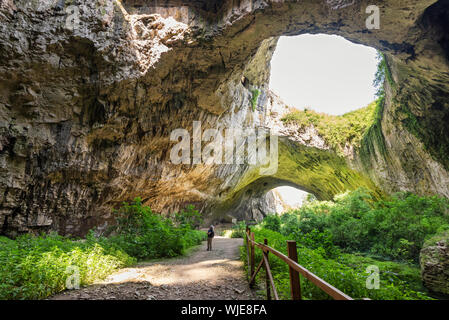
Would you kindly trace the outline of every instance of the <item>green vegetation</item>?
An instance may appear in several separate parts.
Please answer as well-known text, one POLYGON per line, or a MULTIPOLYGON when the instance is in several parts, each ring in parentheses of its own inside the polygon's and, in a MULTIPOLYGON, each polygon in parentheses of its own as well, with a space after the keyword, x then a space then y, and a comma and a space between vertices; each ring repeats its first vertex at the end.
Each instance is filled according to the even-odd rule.
POLYGON ((261 93, 260 90, 256 89, 252 90, 251 89, 252 96, 251 100, 251 104, 253 112, 256 110, 257 104, 258 99, 261 93))
POLYGON ((280 219, 288 222, 288 231, 280 230, 284 233, 296 232, 300 235, 308 237, 312 232, 329 233, 333 243, 345 252, 363 252, 382 258, 414 263, 419 263, 419 253, 425 240, 433 235, 449 229, 449 200, 445 198, 433 197, 422 197, 409 193, 400 193, 393 195, 391 199, 374 201, 365 189, 360 189, 353 192, 336 196, 333 201, 318 201, 312 202, 299 209, 283 215, 280 219))
POLYGON ((109 230, 110 237, 95 237, 93 232, 89 233, 86 239, 70 239, 55 234, 36 236, 25 235, 13 240, 0 236, 0 295, 0 299, 41 299, 66 289, 66 279, 74 272, 69 267, 77 267, 79 271, 80 286, 87 285, 104 278, 117 269, 135 264, 137 260, 176 256, 184 253, 186 249, 201 242, 207 235, 203 232, 194 230, 193 226, 199 221, 198 212, 192 207, 188 207, 180 213, 175 215, 175 221, 152 212, 150 208, 142 205, 141 201, 138 197, 132 204, 124 203, 121 209, 117 211, 117 225, 109 230))
POLYGON ((182 209, 180 213, 174 213, 173 216, 173 220, 180 226, 187 227, 191 229, 199 228, 199 227, 203 222, 204 220, 199 212, 195 208, 193 205, 187 205, 185 209, 182 209))
POLYGON ((384 136, 382 132, 382 116, 385 104, 385 97, 383 96, 376 101, 376 105, 374 113, 374 119, 372 125, 368 129, 364 135, 358 149, 358 152, 363 163, 368 170, 370 167, 370 157, 374 156, 377 161, 375 146, 379 148, 378 149, 382 156, 386 157, 387 153, 387 149, 385 144, 385 140, 384 136))
POLYGON ((384 54, 378 51, 377 56, 378 64, 373 85, 377 88, 377 92, 376 95, 380 98, 385 97, 385 81, 389 81, 388 82, 393 89, 394 85, 394 81, 392 76, 391 71, 388 65, 386 58, 384 54))
POLYGON ((377 102, 373 102, 369 106, 340 116, 335 116, 316 112, 312 110, 294 111, 286 115, 281 119, 284 123, 288 124, 292 123, 298 125, 303 129, 313 125, 319 134, 327 143, 331 147, 342 155, 346 145, 359 146, 364 135, 374 122, 376 116, 377 102))
MULTIPOLYGON (((336 196, 333 201, 314 201, 297 210, 286 213, 281 216, 273 215, 267 217, 255 229, 256 241, 263 242, 264 237, 268 239, 269 245, 285 253, 286 249, 286 240, 296 240, 298 244, 300 264, 328 282, 354 298, 389 299, 427 299, 421 284, 420 271, 418 266, 419 254, 425 240, 445 230, 449 230, 449 199, 435 197, 421 197, 408 193, 399 193, 386 200, 374 200, 363 188, 352 192, 336 196), (380 290, 368 290, 365 285, 367 276, 366 267, 376 265, 380 270, 380 290)), ((289 298, 288 268, 276 258, 271 259, 274 276, 284 298, 289 298)), ((311 299, 325 299, 329 297, 304 279, 302 283, 305 297, 311 299)))
POLYGON ((401 101, 395 101, 398 105, 397 110, 401 115, 402 123, 408 131, 423 143, 425 148, 436 162, 437 161, 442 164, 445 168, 449 170, 449 136, 441 133, 446 132, 449 127, 447 119, 449 114, 449 112, 439 113, 435 116, 430 115, 424 116, 416 116, 410 109, 409 102, 406 98, 401 101))
MULTIPOLYGON (((368 261, 381 268, 380 281, 380 288, 376 290, 370 290, 366 288, 367 279, 369 275, 366 271, 367 262, 364 257, 360 257, 356 255, 345 255, 334 259, 327 257, 323 249, 313 249, 298 243, 299 256, 298 257, 299 263, 310 271, 355 299, 369 298, 375 300, 396 300, 429 299, 425 294, 413 290, 414 286, 410 285, 402 279, 407 279, 407 273, 411 272, 414 276, 419 275, 419 269, 415 268, 410 271, 410 267, 391 262, 392 268, 396 273, 385 268, 390 267, 376 260, 368 261)), ((278 292, 282 299, 290 299, 289 276, 288 265, 279 259, 271 256, 270 265, 278 292)), ((293 240, 292 236, 286 236, 278 232, 258 226, 254 229, 256 242, 262 242, 266 238, 271 247, 287 255, 286 240, 293 240)), ((312 300, 322 300, 331 299, 326 293, 301 276, 301 286, 303 299, 312 300)), ((256 263, 262 258, 262 250, 256 250, 256 263)), ((241 259, 246 262, 246 249, 241 247, 241 259)), ((255 281, 260 282, 259 277, 264 277, 262 272, 255 281)))
POLYGON ((365 133, 359 146, 358 152, 365 168, 369 170, 370 166, 371 156, 374 156, 375 160, 377 160, 377 154, 375 148, 377 145, 378 150, 383 157, 387 157, 387 150, 384 136, 382 132, 382 117, 386 99, 385 96, 385 81, 387 80, 392 88, 394 88, 394 82, 384 54, 378 52, 378 66, 373 85, 377 88, 377 98, 373 121, 371 125, 365 133))
POLYGON ((120 210, 116 212, 118 225, 114 227, 109 231, 115 235, 108 238, 108 241, 123 249, 126 253, 141 260, 164 257, 171 257, 183 254, 184 250, 193 245, 200 243, 204 238, 205 233, 194 230, 192 224, 196 224, 199 220, 198 212, 191 207, 187 207, 187 211, 182 211, 174 214, 178 226, 175 225, 172 219, 166 218, 159 214, 152 212, 151 208, 147 206, 143 206, 140 199, 136 198, 132 204, 124 203, 120 210))

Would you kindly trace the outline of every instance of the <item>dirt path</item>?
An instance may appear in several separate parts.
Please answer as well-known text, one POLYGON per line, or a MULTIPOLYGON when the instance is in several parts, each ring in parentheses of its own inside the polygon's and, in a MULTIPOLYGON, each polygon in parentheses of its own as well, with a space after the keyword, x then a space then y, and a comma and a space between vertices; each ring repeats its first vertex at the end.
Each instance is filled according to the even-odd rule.
POLYGON ((232 239, 220 237, 214 237, 213 251, 206 251, 205 243, 195 249, 187 256, 150 263, 142 263, 132 268, 122 269, 108 277, 105 281, 77 290, 66 291, 50 298, 54 300, 103 299, 110 300, 207 300, 211 299, 222 300, 247 300, 256 299, 256 294, 249 290, 242 263, 239 259, 239 246, 243 245, 243 239, 232 239))

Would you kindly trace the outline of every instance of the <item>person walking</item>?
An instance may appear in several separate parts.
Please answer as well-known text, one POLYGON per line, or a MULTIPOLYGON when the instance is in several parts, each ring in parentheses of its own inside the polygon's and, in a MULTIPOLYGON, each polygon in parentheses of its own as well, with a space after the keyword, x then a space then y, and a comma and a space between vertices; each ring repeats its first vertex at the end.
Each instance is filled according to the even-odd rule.
POLYGON ((215 226, 211 225, 207 233, 208 236, 207 241, 207 251, 212 251, 212 240, 214 237, 214 227, 215 226))

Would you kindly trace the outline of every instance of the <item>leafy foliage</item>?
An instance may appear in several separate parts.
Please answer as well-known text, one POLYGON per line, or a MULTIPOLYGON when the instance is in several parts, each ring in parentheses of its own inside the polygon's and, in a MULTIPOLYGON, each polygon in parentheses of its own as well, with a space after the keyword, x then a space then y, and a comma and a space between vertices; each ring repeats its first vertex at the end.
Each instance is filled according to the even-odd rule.
POLYGON ((176 214, 176 219, 181 225, 177 228, 171 219, 165 218, 161 215, 152 212, 151 208, 147 206, 143 206, 140 198, 136 198, 133 203, 123 203, 123 206, 116 213, 118 225, 114 228, 115 235, 110 237, 108 240, 114 243, 130 255, 139 259, 147 259, 165 257, 171 257, 182 254, 186 248, 199 243, 205 238, 205 233, 192 229, 192 224, 199 222, 199 216, 197 211, 192 207, 188 207, 186 211, 176 214))
POLYGON ((84 240, 69 239, 56 234, 44 235, 37 237, 25 235, 13 240, 0 236, 0 299, 42 299, 65 289, 65 283, 68 276, 68 267, 76 266, 79 270, 80 280, 80 285, 90 284, 97 280, 102 279, 117 269, 132 265, 139 259, 147 259, 179 255, 183 253, 187 248, 200 243, 207 236, 204 232, 193 230, 191 225, 197 222, 197 213, 193 207, 189 207, 178 216, 180 226, 175 226, 171 220, 153 212, 149 207, 143 206, 140 199, 136 198, 132 204, 124 203, 121 209, 116 212, 117 218, 117 224, 111 231, 113 236, 96 238, 91 231, 84 240))
POLYGON ((347 145, 359 146, 364 135, 374 122, 375 119, 376 101, 364 108, 347 113, 341 116, 335 116, 306 109, 302 111, 296 110, 284 116, 281 120, 287 124, 291 123, 299 126, 303 129, 312 126, 316 129, 319 135, 326 141, 328 145, 341 154, 347 145))
POLYGON ((204 220, 198 210, 197 211, 193 205, 187 205, 185 209, 181 210, 180 214, 179 212, 174 214, 175 216, 174 221, 178 223, 181 226, 185 227, 189 227, 192 229, 198 228, 203 222, 204 220))
POLYGON ((385 140, 382 130, 382 120, 383 112, 385 105, 385 96, 381 96, 376 102, 374 117, 374 121, 370 128, 366 132, 363 137, 358 150, 361 159, 366 169, 370 169, 371 165, 370 160, 373 155, 376 159, 376 146, 382 156, 386 157, 387 151, 385 140))
POLYGON ((262 226, 267 229, 278 232, 280 232, 281 226, 281 220, 277 214, 273 214, 275 215, 269 215, 265 217, 262 223, 262 226))
POLYGON ((109 274, 117 269, 134 264, 137 261, 118 248, 105 242, 98 242, 90 235, 86 241, 75 241, 53 234, 45 236, 35 237, 28 235, 21 236, 14 241, 0 236, 0 276, 2 280, 0 284, 0 299, 40 299, 65 289, 65 282, 68 276, 68 267, 75 266, 79 267, 80 285, 86 285, 92 283, 96 280, 105 278, 109 274))
POLYGON ((376 95, 380 98, 385 97, 385 90, 384 85, 386 80, 393 88, 394 84, 393 77, 392 78, 391 72, 384 54, 378 51, 377 54, 378 65, 373 84, 376 89, 377 87, 377 90, 376 95))
POLYGON ((360 189, 353 192, 340 195, 335 197, 334 201, 326 202, 315 201, 297 210, 288 213, 283 219, 289 219, 289 231, 294 228, 306 236, 315 230, 322 232, 328 232, 332 237, 332 242, 346 252, 363 252, 389 259, 416 263, 419 259, 419 252, 426 238, 449 228, 449 200, 445 198, 433 197, 422 197, 409 193, 397 193, 391 199, 374 201, 366 190, 360 189), (295 218, 288 218, 292 214, 295 218))
MULTIPOLYGON (((344 150, 348 145, 361 148, 362 152, 362 157, 373 152, 373 141, 377 141, 380 147, 384 149, 384 141, 380 123, 385 100, 385 81, 388 81, 391 87, 394 87, 394 82, 386 59, 384 54, 378 52, 377 57, 378 65, 373 84, 377 90, 376 95, 378 99, 364 108, 347 113, 341 116, 334 116, 305 109, 302 111, 297 110, 289 113, 280 120, 287 124, 292 123, 298 125, 303 129, 312 126, 317 130, 319 135, 325 140, 327 144, 335 150, 338 154, 342 155, 344 150)), ((383 154, 385 150, 381 150, 383 154)))
MULTIPOLYGON (((411 287, 405 280, 412 274, 414 278, 419 277, 419 269, 406 267, 392 262, 386 263, 372 259, 366 260, 362 257, 346 254, 335 259, 327 258, 321 248, 312 249, 299 242, 298 248, 299 252, 298 257, 300 264, 310 271, 355 299, 369 298, 375 300, 399 300, 430 299, 425 294, 414 290, 415 286, 411 287), (380 288, 376 290, 367 289, 366 283, 369 275, 366 271, 367 263, 377 265, 381 268, 380 283, 380 288)), ((281 260, 271 256, 270 265, 278 292, 282 299, 290 299, 289 275, 288 266, 281 260)), ((258 226, 255 230, 255 240, 262 243, 265 238, 271 247, 287 255, 286 241, 293 238, 258 226)), ((301 287, 303 299, 323 300, 332 299, 326 293, 301 276, 301 287)), ((262 250, 256 250, 256 263, 262 259, 262 250)), ((246 249, 241 247, 241 259, 246 263, 246 249)), ((255 278, 260 283, 262 273, 255 278)))
POLYGON ((233 226, 232 229, 231 238, 243 238, 245 237, 246 227, 246 223, 243 221, 241 221, 233 226))
MULTIPOLYGON (((437 197, 422 197, 409 193, 397 193, 388 199, 380 200, 373 199, 365 188, 335 196, 334 201, 310 201, 299 209, 288 212, 280 216, 270 215, 255 228, 256 241, 261 242, 266 238, 270 246, 286 254, 286 240, 295 240, 299 247, 299 263, 326 281, 354 298, 389 299, 429 299, 421 283, 420 270, 417 264, 424 241, 449 229, 449 199, 437 197), (380 290, 370 290, 366 289, 367 266, 376 265, 380 271, 380 290)), ((277 285, 285 299, 289 299, 289 276, 287 266, 277 258, 271 258, 270 264, 277 285)), ((306 299, 328 299, 329 297, 309 282, 302 279, 302 290, 306 299)), ((257 259, 261 259, 261 253, 257 251, 257 259)), ((247 251, 242 250, 242 257, 247 251)))
POLYGON ((261 93, 260 90, 256 89, 255 89, 251 91, 252 95, 251 101, 251 105, 253 112, 256 110, 257 104, 258 99, 261 93))

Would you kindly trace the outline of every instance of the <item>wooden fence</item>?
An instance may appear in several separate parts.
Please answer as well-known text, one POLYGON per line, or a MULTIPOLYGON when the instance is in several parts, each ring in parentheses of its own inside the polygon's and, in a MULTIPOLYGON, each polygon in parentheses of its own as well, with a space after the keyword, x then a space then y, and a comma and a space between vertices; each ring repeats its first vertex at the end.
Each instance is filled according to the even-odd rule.
POLYGON ((353 300, 353 299, 306 269, 298 264, 297 250, 296 241, 287 241, 288 257, 282 253, 268 246, 268 241, 264 238, 264 244, 258 243, 254 241, 254 233, 247 226, 245 238, 247 250, 248 268, 250 272, 249 280, 250 288, 254 286, 256 276, 262 267, 264 267, 266 275, 266 289, 267 299, 271 301, 272 297, 272 292, 275 300, 279 300, 279 298, 269 264, 269 252, 289 265, 290 283, 291 295, 293 300, 300 300, 302 299, 301 295, 300 274, 333 298, 337 300, 353 300), (255 248, 257 247, 263 251, 263 256, 256 268, 255 261, 255 248))

